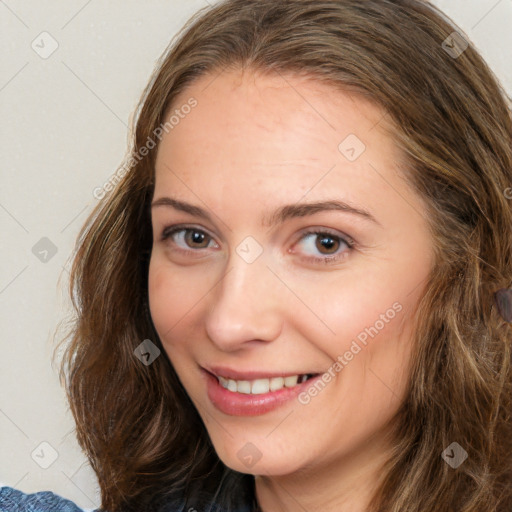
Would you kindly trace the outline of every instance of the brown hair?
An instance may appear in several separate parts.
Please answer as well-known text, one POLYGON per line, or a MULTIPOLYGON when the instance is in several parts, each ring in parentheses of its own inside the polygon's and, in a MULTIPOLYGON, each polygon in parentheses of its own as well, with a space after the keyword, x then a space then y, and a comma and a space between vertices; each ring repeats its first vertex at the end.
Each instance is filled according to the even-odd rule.
MULTIPOLYGON (((444 42, 454 30, 464 35, 449 18, 428 2, 416 0, 227 0, 200 11, 190 20, 164 54, 143 95, 136 115, 134 140, 121 182, 95 208, 80 232, 71 271, 70 291, 76 313, 60 369, 76 424, 77 437, 99 479, 103 507, 109 510, 148 510, 161 497, 183 488, 190 495, 194 481, 202 490, 214 489, 221 475, 234 479, 240 475, 224 466, 215 453, 203 423, 177 377, 155 331, 147 306, 147 276, 152 237, 149 204, 153 195, 155 150, 140 159, 140 149, 154 139, 175 97, 198 77, 230 68, 248 68, 270 73, 295 73, 326 81, 335 88, 359 92, 387 111, 393 137, 402 153, 401 171, 426 204, 437 259, 418 310, 413 364, 407 397, 397 417, 396 450, 386 469, 385 478, 372 503, 372 510, 385 512, 504 512, 512 510, 511 329, 493 307, 493 291, 512 285, 512 209, 504 191, 512 185, 512 119, 508 97, 498 80, 471 43, 460 55, 450 54, 444 42), (149 366, 140 363, 133 350, 145 339, 150 339, 163 353, 149 366), (469 453, 466 461, 454 470, 440 455, 455 440, 469 453)), ((229 498, 220 494, 216 501, 229 509, 229 498)))

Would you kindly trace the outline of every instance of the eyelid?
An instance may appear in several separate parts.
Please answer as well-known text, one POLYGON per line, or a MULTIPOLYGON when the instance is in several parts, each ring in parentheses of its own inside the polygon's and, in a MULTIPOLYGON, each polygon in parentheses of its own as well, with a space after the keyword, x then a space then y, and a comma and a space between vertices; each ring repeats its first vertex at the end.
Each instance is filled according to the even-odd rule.
MULTIPOLYGON (((352 252, 357 249, 357 242, 350 236, 336 230, 330 228, 318 227, 309 227, 302 230, 298 239, 295 243, 293 247, 309 236, 328 235, 338 240, 341 244, 346 244, 346 249, 332 255, 306 256, 299 255, 299 259, 304 260, 305 262, 317 264, 334 265, 340 263, 348 257, 349 257, 352 252)), ((293 248, 288 251, 293 254, 296 252, 293 248)))

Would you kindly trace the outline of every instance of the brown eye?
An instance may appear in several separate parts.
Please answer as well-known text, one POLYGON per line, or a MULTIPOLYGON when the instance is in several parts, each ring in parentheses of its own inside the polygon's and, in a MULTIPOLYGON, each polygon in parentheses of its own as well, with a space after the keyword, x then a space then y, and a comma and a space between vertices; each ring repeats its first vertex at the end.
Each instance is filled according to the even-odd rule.
POLYGON ((338 250, 340 243, 339 239, 328 234, 322 234, 322 236, 318 236, 321 234, 317 234, 315 245, 317 249, 321 252, 324 250, 328 251, 325 254, 329 255, 336 252, 338 250))
POLYGON ((187 232, 185 236, 185 241, 190 247, 195 248, 204 248, 208 246, 208 242, 209 238, 204 232, 198 230, 192 229, 187 229, 183 231, 187 232), (204 244, 206 240, 206 246, 204 244))
POLYGON ((355 241, 346 235, 342 236, 322 230, 315 230, 304 233, 298 244, 302 246, 301 254, 308 253, 310 255, 303 258, 314 262, 327 263, 334 263, 346 257, 355 245, 355 241))
POLYGON ((175 227, 173 228, 165 228, 161 236, 161 240, 164 241, 169 239, 182 250, 199 249, 208 248, 209 244, 213 239, 206 233, 200 229, 183 227, 175 227))

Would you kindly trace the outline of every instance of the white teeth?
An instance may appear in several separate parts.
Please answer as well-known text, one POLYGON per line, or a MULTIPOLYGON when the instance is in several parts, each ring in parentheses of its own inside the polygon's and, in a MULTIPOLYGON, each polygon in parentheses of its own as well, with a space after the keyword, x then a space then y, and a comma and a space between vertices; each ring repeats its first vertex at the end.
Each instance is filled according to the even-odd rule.
POLYGON ((299 383, 305 382, 310 374, 305 374, 286 377, 277 377, 269 379, 257 379, 252 381, 242 380, 239 381, 218 376, 218 379, 221 386, 230 391, 246 394, 260 394, 267 393, 270 391, 276 391, 285 387, 291 387, 295 386, 299 383))
POLYGON ((251 394, 251 382, 249 381, 237 381, 237 390, 239 393, 250 394, 251 394))
POLYGON ((284 386, 284 378, 282 377, 277 377, 270 379, 270 390, 273 391, 280 389, 284 386))
POLYGON ((290 376, 285 378, 284 379, 284 385, 287 387, 292 387, 296 385, 298 381, 298 377, 300 376, 290 376))
POLYGON ((268 379, 257 379, 252 382, 251 393, 254 394, 260 394, 269 392, 270 384, 270 380, 268 379))

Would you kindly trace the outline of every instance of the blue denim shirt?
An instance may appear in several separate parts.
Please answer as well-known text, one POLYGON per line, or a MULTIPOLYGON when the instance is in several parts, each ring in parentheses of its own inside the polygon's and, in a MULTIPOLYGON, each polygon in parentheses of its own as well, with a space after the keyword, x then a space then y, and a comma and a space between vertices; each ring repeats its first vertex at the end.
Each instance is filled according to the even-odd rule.
POLYGON ((21 491, 8 486, 0 487, 0 512, 86 512, 91 512, 91 509, 82 509, 72 502, 57 495, 50 491, 42 491, 30 494, 24 493, 21 491))

